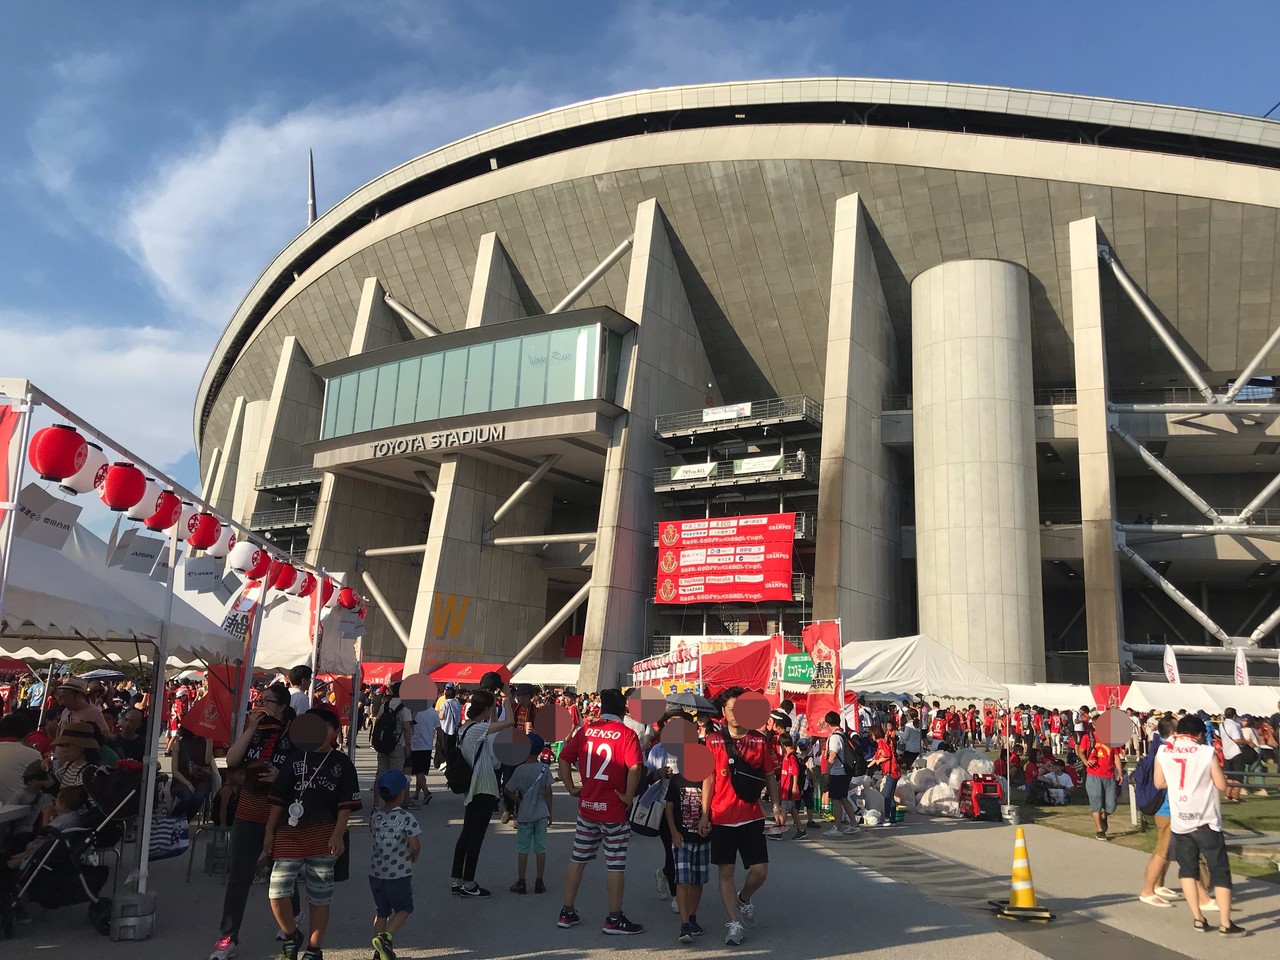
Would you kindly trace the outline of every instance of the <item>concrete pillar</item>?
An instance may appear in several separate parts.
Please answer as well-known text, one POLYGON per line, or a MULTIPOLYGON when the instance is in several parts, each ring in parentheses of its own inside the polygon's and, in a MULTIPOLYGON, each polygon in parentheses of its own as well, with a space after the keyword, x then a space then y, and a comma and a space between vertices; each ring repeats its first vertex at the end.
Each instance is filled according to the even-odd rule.
POLYGON ((476 266, 465 325, 468 329, 488 324, 539 315, 543 312, 509 257, 497 235, 493 232, 482 235, 478 246, 476 266))
POLYGON ((661 413, 700 408, 708 396, 718 402, 719 395, 674 254, 667 219, 652 198, 638 205, 624 314, 639 326, 625 339, 615 401, 627 411, 615 421, 613 441, 606 455, 592 583, 588 601, 578 689, 591 690, 618 685, 644 650, 651 580, 656 573, 651 526, 660 516, 660 500, 653 492, 653 469, 665 461, 662 446, 654 439, 655 417, 661 413))
POLYGON ((1043 681, 1045 676, 1028 273, 1021 265, 998 260, 966 260, 943 263, 919 275, 912 283, 914 435, 918 585, 921 630, 999 681, 1022 683, 1043 681))
POLYGON ((1099 285, 1098 230, 1095 217, 1070 223, 1071 304, 1077 400, 1078 438, 1086 624, 1090 683, 1121 683, 1120 642, 1123 621, 1119 563, 1115 548, 1116 497, 1107 408, 1107 362, 1099 285))
POLYGON ((243 439, 246 402, 244 397, 239 396, 234 399, 225 437, 221 446, 221 455, 212 467, 212 478, 204 487, 205 498, 214 509, 225 514, 231 514, 239 518, 234 512, 237 477, 243 439))
POLYGON ((836 201, 830 306, 827 342, 813 618, 840 619, 847 639, 881 639, 897 635, 901 592, 896 586, 901 560, 898 457, 881 442, 879 425, 882 397, 896 391, 896 344, 870 238, 867 215, 856 193, 836 201))
MULTIPOLYGON (((505 663, 546 623, 547 575, 533 549, 482 546, 482 529, 494 512, 528 475, 463 453, 445 458, 440 470, 411 626, 409 647, 405 655, 406 675, 454 660, 486 660, 505 663)), ((539 484, 502 520, 502 535, 544 534, 550 526, 551 487, 539 484)))

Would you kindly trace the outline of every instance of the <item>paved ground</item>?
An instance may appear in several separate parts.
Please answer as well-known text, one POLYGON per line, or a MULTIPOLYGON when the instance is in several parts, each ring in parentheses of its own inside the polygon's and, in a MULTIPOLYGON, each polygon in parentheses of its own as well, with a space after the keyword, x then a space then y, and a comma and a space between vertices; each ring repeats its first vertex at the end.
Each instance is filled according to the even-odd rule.
MULTIPOLYGON (((772 875, 758 899, 759 925, 737 951, 754 955, 897 958, 934 952, 951 960, 974 958, 1128 960, 1177 956, 1233 958, 1273 957, 1280 916, 1280 888, 1264 883, 1244 884, 1241 921, 1264 935, 1229 944, 1214 935, 1192 935, 1189 918, 1181 911, 1155 911, 1133 899, 1144 856, 1038 827, 1028 831, 1032 863, 1039 889, 1062 919, 1048 926, 1013 925, 990 917, 985 900, 1006 895, 1013 831, 1001 826, 921 821, 848 840, 771 844, 772 875)), ((656 895, 652 876, 662 857, 657 840, 633 839, 626 908, 630 918, 649 927, 644 935, 628 938, 605 937, 598 929, 604 915, 603 870, 591 865, 578 905, 585 923, 570 932, 555 928, 562 876, 571 843, 571 828, 563 822, 552 829, 548 861, 548 894, 519 897, 506 891, 514 876, 515 830, 494 824, 482 855, 479 880, 496 894, 490 901, 458 901, 448 895, 449 860, 460 823, 461 805, 436 776, 437 799, 419 814, 424 828, 424 857, 414 881, 418 910, 397 942, 402 958, 538 956, 539 960, 594 960, 619 951, 723 956, 723 912, 711 894, 699 915, 709 935, 690 947, 675 941, 678 919, 656 895)), ((112 944, 91 931, 82 906, 40 916, 19 928, 18 939, 0 951, 90 948, 98 955, 201 960, 215 937, 223 890, 218 880, 196 871, 189 885, 183 882, 184 860, 154 864, 153 877, 161 898, 153 940, 112 944)), ((367 860, 368 835, 362 823, 353 830, 353 880, 339 887, 326 955, 333 960, 368 958, 371 899, 359 866, 367 860)), ((273 958, 277 954, 263 885, 252 892, 240 956, 273 958)), ((357 760, 364 778, 371 774, 370 752, 362 750, 357 760)), ((569 799, 558 795, 559 813, 568 816, 569 799)))

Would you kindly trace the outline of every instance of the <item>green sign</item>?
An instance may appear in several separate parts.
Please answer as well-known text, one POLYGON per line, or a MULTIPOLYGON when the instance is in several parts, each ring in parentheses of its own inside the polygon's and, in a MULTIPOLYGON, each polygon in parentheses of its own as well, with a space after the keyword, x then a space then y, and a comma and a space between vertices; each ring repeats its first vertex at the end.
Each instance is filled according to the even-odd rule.
POLYGON ((788 654, 785 659, 782 683, 807 686, 811 683, 813 674, 813 663, 808 654, 788 654))

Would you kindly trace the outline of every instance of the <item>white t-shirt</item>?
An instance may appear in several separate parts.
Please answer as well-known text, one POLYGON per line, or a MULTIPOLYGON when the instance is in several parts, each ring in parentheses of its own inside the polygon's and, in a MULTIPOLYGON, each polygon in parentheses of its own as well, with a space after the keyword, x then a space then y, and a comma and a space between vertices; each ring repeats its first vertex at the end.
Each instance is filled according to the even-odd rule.
POLYGON ((305 691, 297 688, 290 688, 290 705, 293 709, 296 715, 301 715, 307 712, 311 707, 309 694, 305 691))
POLYGON ((1158 752, 1156 758, 1167 782, 1172 833, 1188 834, 1205 825, 1222 833, 1219 793, 1212 780, 1212 766, 1216 756, 1213 748, 1189 738, 1178 736, 1165 743, 1158 752))
POLYGON ((440 725, 440 718, 433 707, 427 707, 415 715, 411 746, 411 751, 433 751, 436 732, 440 725))
POLYGON ((828 770, 828 776, 842 776, 847 772, 842 762, 844 743, 844 735, 840 732, 833 732, 827 740, 826 752, 830 754, 834 753, 835 757, 828 770))
POLYGON ((1237 719, 1224 718, 1221 724, 1221 740, 1224 760, 1230 760, 1240 755, 1241 751, 1240 747, 1235 741, 1244 737, 1242 727, 1237 719))
POLYGON ((1048 784, 1048 792, 1052 800, 1056 803, 1065 803, 1067 793, 1072 787, 1073 783, 1070 777, 1065 773, 1059 774, 1051 772, 1040 779, 1048 784))
POLYGON ((446 698, 441 707, 439 718, 440 727, 446 735, 456 735, 462 724, 462 715, 461 702, 455 698, 446 698))

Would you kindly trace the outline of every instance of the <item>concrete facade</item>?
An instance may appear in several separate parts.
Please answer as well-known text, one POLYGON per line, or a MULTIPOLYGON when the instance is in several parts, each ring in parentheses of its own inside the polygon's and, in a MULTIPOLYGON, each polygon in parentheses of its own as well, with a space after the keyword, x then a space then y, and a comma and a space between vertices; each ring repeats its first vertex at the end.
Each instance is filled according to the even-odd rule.
MULTIPOLYGON (((252 479, 264 464, 322 470, 308 552, 346 570, 359 549, 424 544, 435 525, 488 551, 470 513, 446 520, 423 486, 453 471, 467 496, 503 497, 550 452, 559 456, 529 535, 591 530, 595 545, 556 543, 517 548, 544 594, 504 585, 522 612, 503 640, 464 637, 411 658, 511 655, 589 577, 588 603, 559 634, 584 633, 583 683, 617 682, 660 631, 698 632, 649 601, 652 523, 672 509, 653 489, 653 470, 688 457, 653 441, 655 417, 706 405, 808 395, 823 402, 816 541, 796 562, 815 590, 799 616, 840 616, 848 638, 906 634, 926 626, 998 677, 1109 681, 1127 676, 1153 643, 1203 643, 1201 627, 1114 557, 1116 526, 1139 518, 1194 525, 1196 513, 1105 432, 1117 418, 1225 515, 1241 508, 1280 468, 1277 418, 1217 412, 1191 417, 1128 409, 1129 402, 1198 399, 1188 377, 1096 256, 1100 236, 1218 395, 1243 371, 1280 319, 1280 123, 1181 108, 967 86, 837 78, 696 86, 605 98, 498 127, 415 158, 337 203, 269 263, 229 323, 202 382, 194 423, 207 494, 246 518, 262 498, 252 479), (505 417, 506 442, 440 456, 376 457, 373 444, 428 435, 442 424, 425 422, 316 445, 316 368, 420 340, 382 299, 386 291, 444 335, 493 327, 494 336, 538 319, 634 230, 637 245, 574 306, 611 308, 632 321, 610 401, 505 417), (959 380, 996 393, 1016 371, 1017 448, 996 461, 1022 477, 1014 518, 989 505, 956 510, 952 530, 978 531, 997 557, 1014 557, 998 591, 985 582, 996 566, 968 564, 962 590, 938 564, 937 496, 920 485, 933 453, 920 457, 938 379, 923 379, 912 291, 937 271, 996 261, 1023 277, 1020 307, 984 317, 1020 323, 1025 353, 1014 366, 960 359, 959 380), (997 596, 1009 635, 990 633, 997 596), (947 614, 926 613, 942 595, 957 598, 947 614), (490 485, 479 477, 492 467, 510 472, 490 485), (993 636, 990 650, 970 645, 979 633, 993 636)), ((1268 585, 1273 539, 1196 534, 1181 542, 1130 535, 1129 540, 1235 635, 1248 633, 1279 598, 1268 585)), ((428 575, 421 553, 369 560, 368 569, 423 652, 445 554, 428 575)), ((385 659, 406 653, 372 606, 366 647, 385 659)), ((758 502, 722 497, 707 509, 726 514, 767 510, 758 502)), ((1280 374, 1280 354, 1263 357, 1254 376, 1280 374)), ((942 313, 946 325, 977 322, 975 311, 942 313)), ((480 415, 443 426, 465 428, 498 422, 480 415)))
POLYGON ((947 262, 922 274, 914 280, 912 317, 915 444, 916 529, 920 628, 978 668, 1010 682, 1029 683, 1045 680, 1039 549, 1034 400, 1031 371, 1030 300, 1027 271, 1015 264, 990 259, 947 262))

